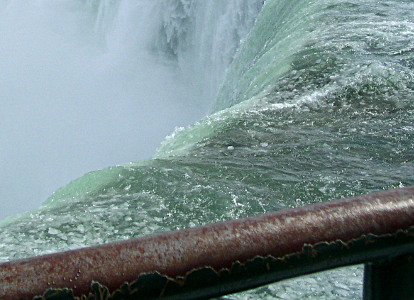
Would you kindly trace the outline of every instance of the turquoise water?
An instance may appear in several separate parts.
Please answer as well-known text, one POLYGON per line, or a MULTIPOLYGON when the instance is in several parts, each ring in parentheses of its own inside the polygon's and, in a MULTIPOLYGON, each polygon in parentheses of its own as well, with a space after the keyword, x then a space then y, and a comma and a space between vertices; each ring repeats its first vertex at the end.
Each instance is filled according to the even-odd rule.
MULTIPOLYGON (((1 224, 0 243, 0 261, 14 259, 140 236, 151 233, 184 228, 360 194, 414 184, 414 3, 410 1, 383 1, 357 0, 341 2, 331 0, 307 1, 267 0, 253 27, 229 66, 210 115, 187 128, 178 129, 162 143, 153 158, 89 173, 55 192, 38 210, 11 218, 1 224)), ((356 267, 315 275, 262 288, 255 291, 237 295, 235 299, 355 299, 361 296, 361 268, 356 267)))

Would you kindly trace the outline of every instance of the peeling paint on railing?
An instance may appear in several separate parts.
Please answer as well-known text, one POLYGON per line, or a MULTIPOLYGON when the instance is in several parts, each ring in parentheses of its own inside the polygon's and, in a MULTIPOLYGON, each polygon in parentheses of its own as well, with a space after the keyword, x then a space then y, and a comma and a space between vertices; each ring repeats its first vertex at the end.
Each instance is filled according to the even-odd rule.
POLYGON ((149 299, 162 297, 166 299, 192 299, 213 297, 316 271, 379 259, 392 255, 402 255, 414 252, 414 187, 410 187, 281 211, 248 218, 219 223, 104 245, 9 262, 0 264, 0 299, 31 299, 40 294, 39 299, 57 299, 57 293, 63 299, 72 299, 84 295, 82 299, 149 299))

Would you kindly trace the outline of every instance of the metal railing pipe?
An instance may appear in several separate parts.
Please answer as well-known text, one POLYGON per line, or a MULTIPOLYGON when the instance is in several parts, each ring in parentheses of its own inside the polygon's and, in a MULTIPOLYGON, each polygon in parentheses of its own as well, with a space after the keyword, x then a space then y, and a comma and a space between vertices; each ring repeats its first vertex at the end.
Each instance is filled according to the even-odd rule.
POLYGON ((30 299, 49 290, 44 296, 65 293, 71 297, 90 294, 91 299, 124 299, 134 294, 143 298, 192 299, 215 297, 292 277, 331 268, 414 253, 414 186, 345 199, 321 203, 309 206, 284 210, 251 217, 154 235, 92 247, 8 262, 0 264, 0 299, 30 299), (104 294, 113 296, 105 298, 104 294))

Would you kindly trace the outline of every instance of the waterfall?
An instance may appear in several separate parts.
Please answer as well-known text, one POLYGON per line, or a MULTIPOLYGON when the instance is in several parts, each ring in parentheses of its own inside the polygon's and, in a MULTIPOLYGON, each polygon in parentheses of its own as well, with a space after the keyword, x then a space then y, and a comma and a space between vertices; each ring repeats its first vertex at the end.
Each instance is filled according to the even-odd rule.
MULTIPOLYGON (((64 185, 36 209, 0 222, 0 261, 4 261, 190 227, 410 185, 414 183, 414 86, 413 1, 333 0, 268 0, 264 1, 236 0, 32 0, 0 0, 0 140, 0 206, 2 216, 36 207, 58 186, 64 185), (94 170, 74 180, 77 175, 94 170)), ((352 267, 283 282, 232 296, 236 299, 304 298, 333 299, 358 299, 361 293, 362 267, 352 267)))
POLYGON ((36 207, 56 189, 86 172, 112 165, 149 158, 163 139, 177 127, 189 125, 208 113, 226 70, 243 39, 247 34, 261 8, 261 1, 235 0, 230 1, 170 0, 98 0, 36 0, 28 2, 17 0, 2 0, 0 4, 0 72, 1 126, 0 137, 2 145, 0 152, 1 169, 0 178, 1 217, 36 207))

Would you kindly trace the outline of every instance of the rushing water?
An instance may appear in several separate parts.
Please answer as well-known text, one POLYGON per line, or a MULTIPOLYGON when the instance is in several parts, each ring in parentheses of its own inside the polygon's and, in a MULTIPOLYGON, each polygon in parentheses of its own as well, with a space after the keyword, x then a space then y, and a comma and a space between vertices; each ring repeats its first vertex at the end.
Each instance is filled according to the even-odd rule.
MULTIPOLYGON (((187 128, 178 128, 162 142, 153 158, 89 173, 55 192, 39 209, 4 221, 0 235, 0 257, 2 261, 140 236, 145 234, 188 227, 369 192, 414 184, 414 2, 410 0, 373 1, 369 0, 338 1, 330 0, 311 1, 266 0, 253 26, 263 1, 166 1, 139 1, 139 12, 151 13, 151 17, 141 14, 147 29, 158 34, 145 34, 144 44, 154 64, 175 72, 180 71, 181 81, 191 86, 205 83, 194 100, 217 98, 212 107, 213 113, 187 128)), ((354 267, 283 282, 233 296, 238 299, 358 299, 361 294, 361 268, 354 267)), ((128 1, 77 1, 78 5, 97 14, 93 27, 94 38, 104 34, 108 53, 114 48, 121 58, 131 58, 131 45, 144 42, 129 35, 122 38, 122 30, 135 10, 122 10, 132 3, 128 1)), ((131 67, 127 60, 123 65, 126 70, 131 67)), ((165 87, 158 80, 159 90, 165 87)))
POLYGON ((58 188, 86 172, 131 161, 149 158, 163 139, 177 126, 187 126, 206 115, 216 95, 219 86, 240 42, 250 29, 261 6, 253 1, 129 1, 36 0, 30 1, 0 0, 0 137, 1 141, 0 154, 0 219, 11 214, 35 208, 58 188))

